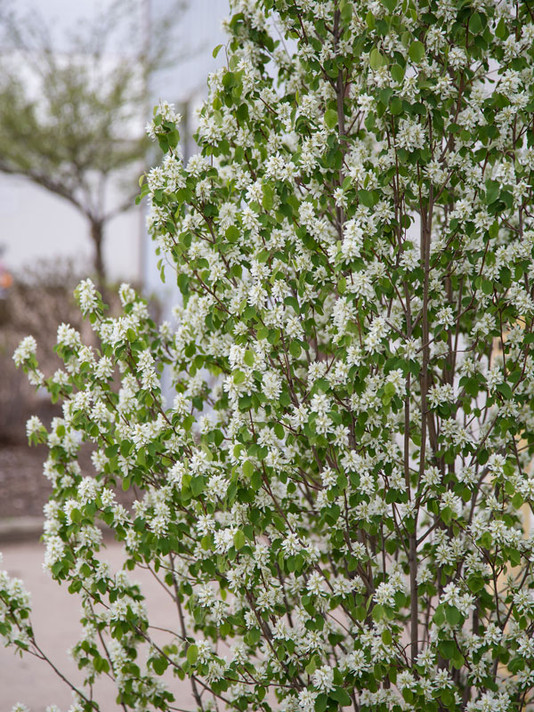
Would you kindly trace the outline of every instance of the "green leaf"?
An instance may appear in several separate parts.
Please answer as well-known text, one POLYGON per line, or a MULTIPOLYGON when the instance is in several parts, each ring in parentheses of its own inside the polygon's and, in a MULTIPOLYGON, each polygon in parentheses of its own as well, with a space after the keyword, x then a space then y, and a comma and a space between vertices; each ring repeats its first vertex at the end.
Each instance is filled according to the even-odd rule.
POLYGON ((204 490, 205 484, 205 480, 203 476, 196 476, 192 478, 190 483, 191 491, 194 496, 198 496, 204 490))
POLYGON ((413 702, 414 696, 414 694, 411 689, 405 688, 402 691, 402 693, 404 700, 410 704, 413 702))
POLYGON ((490 549, 493 543, 493 539, 492 535, 489 531, 485 531, 480 538, 480 546, 481 546, 487 549, 490 549))
POLYGON ((370 65, 373 70, 377 70, 382 67, 387 65, 388 63, 387 59, 382 55, 376 47, 370 52, 369 61, 370 65))
POLYGON ((189 276, 184 273, 179 273, 177 280, 177 284, 182 294, 185 295, 189 292, 189 285, 190 281, 189 276))
POLYGON ((420 63, 425 56, 426 52, 423 43, 418 40, 413 41, 409 48, 408 53, 411 60, 416 63, 420 63))
POLYGON ((405 69, 398 64, 394 64, 391 68, 391 75, 394 81, 398 83, 402 83, 404 79, 405 73, 405 69))
POLYGON ((247 349, 244 356, 244 361, 247 366, 252 367, 253 367, 254 363, 254 354, 252 350, 247 349))
POLYGON ((463 666, 465 663, 465 659, 463 655, 458 651, 452 659, 452 665, 455 669, 460 670, 463 666))
POLYGON ((226 230, 225 235, 228 241, 232 243, 234 243, 239 239, 240 233, 238 229, 235 225, 230 225, 226 230))
POLYGON ((310 660, 307 665, 306 664, 305 670, 308 675, 312 675, 315 671, 317 668, 316 656, 314 654, 310 660))
POLYGON ((236 550, 240 549, 244 546, 246 542, 246 538, 244 532, 241 530, 239 530, 235 532, 233 539, 234 546, 236 550))
POLYGON ((344 24, 348 24, 352 18, 353 6, 351 1, 341 0, 340 6, 341 14, 341 18, 344 24))
POLYGON ((443 604, 439 604, 441 605, 438 605, 434 614, 433 619, 434 623, 438 626, 442 626, 444 624, 445 620, 445 613, 443 604))
POLYGON ((262 484, 262 475, 260 471, 256 470, 253 474, 251 478, 251 486, 254 491, 258 491, 260 488, 262 484))
POLYGON ((477 461, 479 465, 483 465, 487 463, 489 459, 489 454, 488 450, 484 448, 477 454, 477 461))
POLYGON ((450 710, 456 709, 455 700, 454 695, 452 691, 447 689, 442 689, 439 693, 439 697, 445 707, 450 710))
POLYGON ((457 652, 457 647, 454 641, 450 640, 442 641, 438 644, 438 649, 440 653, 444 658, 448 660, 454 658, 457 652))
POLYGON ((325 112, 325 122, 328 128, 333 129, 337 124, 338 120, 338 116, 337 111, 333 110, 334 109, 330 109, 325 112))
POLYGON ((504 40, 508 35, 508 31, 503 17, 499 21, 495 30, 495 34, 499 39, 504 40))
POLYGON ((265 210, 269 211, 273 208, 274 202, 274 193, 273 186, 266 182, 263 186, 263 197, 262 204, 265 210))
POLYGON ((390 108, 390 110, 391 114, 395 115, 399 115, 402 113, 403 109, 403 105, 402 100, 398 97, 396 96, 391 99, 390 108))
POLYGON ((509 671, 513 674, 517 673, 525 668, 525 660, 519 657, 513 659, 508 663, 507 667, 509 671))
POLYGON ((482 590, 485 585, 484 579, 480 576, 474 575, 467 580, 467 584, 470 591, 475 594, 482 590))
POLYGON ((246 460, 243 464, 242 469, 244 475, 248 478, 252 477, 252 476, 254 472, 254 467, 251 461, 250 460, 246 460))
POLYGON ((323 712, 327 709, 328 701, 328 696, 324 693, 320 693, 317 697, 315 701, 315 712, 323 712))
POLYGON ((346 690, 341 687, 336 687, 328 696, 338 702, 342 707, 346 707, 352 705, 352 700, 346 690))
POLYGON ((230 89, 235 83, 235 76, 233 72, 231 71, 227 71, 223 74, 222 79, 222 83, 225 89, 230 89))
POLYGON ((223 44, 219 44, 213 49, 212 53, 212 57, 215 58, 217 57, 220 51, 223 46, 223 44))
POLYGON ((483 23, 482 16, 478 12, 474 12, 469 21, 469 31, 473 34, 479 34, 483 28, 484 24, 483 23))
POLYGON ((198 657, 198 649, 197 645, 193 644, 188 647, 186 655, 188 662, 192 665, 197 661, 198 657))
POLYGON ((152 666, 154 670, 157 675, 163 675, 169 665, 168 660, 164 657, 160 657, 152 659, 152 666))
POLYGON ((463 618, 460 612, 456 607, 448 605, 445 610, 445 615, 448 623, 452 626, 456 626, 462 622, 463 618))
POLYGON ((453 513, 452 509, 447 506, 442 509, 440 513, 440 517, 444 523, 448 526, 451 522, 452 521, 453 513))
POLYGON ((374 620, 378 622, 384 618, 386 614, 384 606, 380 604, 377 604, 373 607, 372 612, 372 616, 374 620))
POLYGON ((299 358, 302 350, 300 345, 298 341, 292 341, 289 346, 289 350, 291 354, 294 358, 299 358))
POLYGON ((384 387, 384 392, 386 396, 390 398, 394 396, 396 392, 396 389, 393 383, 387 382, 384 387))
POLYGON ((513 497, 511 501, 512 505, 515 509, 520 509, 524 503, 524 500, 521 494, 518 491, 513 497))
POLYGON ((234 383, 237 385, 242 384, 245 380, 245 373, 239 370, 238 370, 234 372, 233 377, 234 383))
POLYGON ((481 286, 483 293, 489 296, 489 295, 493 294, 494 285, 492 281, 487 279, 483 279, 482 282, 481 286))
POLYGON ((510 400, 513 399, 513 392, 509 384, 507 383, 503 383, 496 386, 496 390, 503 395, 503 396, 506 400, 510 400))
POLYGON ((358 197, 361 203, 365 206, 371 208, 378 202, 379 198, 377 191, 371 191, 363 189, 359 189, 358 192, 358 197))
POLYGON ((500 185, 498 182, 491 180, 487 180, 485 184, 486 188, 486 204, 490 205, 498 199, 500 192, 500 185))
POLYGON ((237 108, 236 112, 236 116, 239 121, 242 122, 246 121, 248 119, 249 115, 248 105, 244 103, 237 108))

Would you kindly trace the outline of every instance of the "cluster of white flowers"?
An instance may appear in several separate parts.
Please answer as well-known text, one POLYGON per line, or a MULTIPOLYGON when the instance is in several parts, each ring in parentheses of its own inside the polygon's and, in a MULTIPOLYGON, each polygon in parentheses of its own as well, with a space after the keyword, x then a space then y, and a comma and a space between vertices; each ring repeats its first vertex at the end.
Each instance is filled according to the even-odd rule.
POLYGON ((92 280, 86 279, 81 282, 77 288, 76 293, 77 298, 80 309, 83 315, 92 314, 95 310, 99 303, 99 300, 96 288, 92 280))
POLYGON ((426 134, 423 127, 419 122, 411 120, 401 119, 397 136, 397 146, 411 151, 424 146, 426 139, 426 134))
POLYGON ((26 363, 30 358, 36 354, 37 346, 35 338, 31 336, 26 336, 21 342, 13 354, 13 359, 16 365, 20 366, 26 363))
POLYGON ((154 111, 154 119, 146 125, 146 133, 153 141, 160 135, 164 133, 165 129, 161 124, 168 123, 178 125, 181 123, 182 118, 181 114, 177 113, 173 104, 169 103, 166 101, 161 101, 154 111))
POLYGON ((341 248, 343 256, 347 261, 360 256, 363 244, 364 234, 363 230, 356 220, 353 219, 346 222, 344 226, 343 240, 341 248))

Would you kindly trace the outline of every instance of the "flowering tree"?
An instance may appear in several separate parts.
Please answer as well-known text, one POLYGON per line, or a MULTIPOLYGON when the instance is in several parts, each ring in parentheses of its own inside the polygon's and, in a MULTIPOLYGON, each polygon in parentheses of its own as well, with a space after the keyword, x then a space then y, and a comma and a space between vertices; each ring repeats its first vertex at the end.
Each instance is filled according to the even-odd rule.
MULTIPOLYGON (((151 228, 162 257, 174 267, 183 297, 174 325, 151 323, 143 300, 123 285, 123 315, 109 319, 91 282, 79 286, 78 298, 101 343, 99 351, 83 345, 78 333, 64 324, 57 335, 65 370, 47 379, 39 373, 31 339, 22 344, 14 358, 65 405, 48 433, 35 419, 28 424, 30 439, 48 442, 51 452, 44 470, 55 486, 45 526, 46 562, 53 576, 82 597, 85 633, 74 653, 90 684, 101 673, 115 679, 123 709, 180 709, 160 680, 164 670, 190 679, 197 709, 321 711, 350 707, 355 710, 521 710, 534 708, 533 548, 528 528, 534 497, 534 480, 528 470, 533 451, 533 334, 534 3, 503 0, 293 0, 237 0, 229 23, 228 66, 210 77, 210 95, 199 116, 198 153, 184 166, 178 153, 178 118, 167 104, 157 108, 150 131, 165 153, 161 166, 150 171, 142 190, 152 201, 151 228), (126 569, 150 567, 177 607, 164 644, 155 642, 141 592, 125 575, 102 566, 101 521, 110 527, 127 552, 126 569), (76 461, 80 438, 94 443, 95 476, 81 471, 76 461), (174 398, 165 405, 159 379, 163 367, 172 369, 174 398), (136 491, 131 511, 116 503, 115 486, 136 491)), ((23 594, 8 578, 2 585, 2 631, 8 640, 30 650, 35 645, 23 594)), ((89 693, 80 691, 80 710, 97 708, 89 693)))

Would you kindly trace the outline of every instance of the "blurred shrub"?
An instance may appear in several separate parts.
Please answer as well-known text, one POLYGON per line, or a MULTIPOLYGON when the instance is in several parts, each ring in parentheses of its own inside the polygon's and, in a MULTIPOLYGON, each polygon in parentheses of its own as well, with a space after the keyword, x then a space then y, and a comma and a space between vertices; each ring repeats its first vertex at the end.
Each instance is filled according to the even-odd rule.
POLYGON ((34 390, 22 373, 16 370, 12 360, 13 351, 24 335, 31 334, 38 340, 41 363, 46 371, 54 371, 60 363, 54 352, 58 324, 64 322, 81 329, 81 320, 72 295, 80 273, 71 260, 39 260, 31 267, 17 274, 4 302, 5 320, 0 331, 0 444, 7 443, 25 442, 25 422, 30 415, 37 412, 46 421, 57 410, 34 390))

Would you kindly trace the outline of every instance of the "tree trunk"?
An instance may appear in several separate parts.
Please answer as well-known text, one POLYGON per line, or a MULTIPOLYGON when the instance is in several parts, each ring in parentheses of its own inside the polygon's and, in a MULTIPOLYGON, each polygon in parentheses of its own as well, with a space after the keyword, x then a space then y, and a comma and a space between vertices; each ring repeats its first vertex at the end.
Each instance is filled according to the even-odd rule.
POLYGON ((90 233, 93 244, 94 252, 94 267, 96 278, 97 287, 103 297, 107 281, 106 276, 106 272, 103 257, 103 246, 104 228, 103 221, 98 219, 90 219, 90 233))

